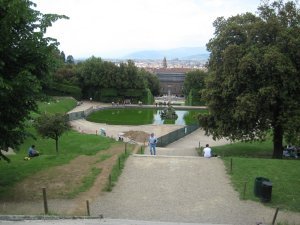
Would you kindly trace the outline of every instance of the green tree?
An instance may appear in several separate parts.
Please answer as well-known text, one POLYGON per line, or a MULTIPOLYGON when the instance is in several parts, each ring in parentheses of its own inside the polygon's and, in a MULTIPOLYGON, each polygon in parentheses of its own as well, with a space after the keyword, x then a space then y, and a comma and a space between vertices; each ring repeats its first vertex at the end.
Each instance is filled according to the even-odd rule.
MULTIPOLYGON (((195 70, 187 73, 186 74, 184 84, 184 93, 187 101, 188 99, 188 98, 192 98, 193 99, 189 99, 192 103, 196 103, 198 106, 201 102, 202 98, 201 93, 204 88, 205 88, 205 80, 208 75, 209 74, 205 71, 201 70, 195 70)), ((194 105, 196 105, 195 104, 191 104, 194 105)))
POLYGON ((250 140, 263 139, 271 129, 273 137, 273 158, 282 158, 283 137, 299 131, 300 124, 294 122, 299 121, 300 103, 300 50, 300 14, 296 3, 292 1, 285 2, 277 1, 272 3, 267 2, 258 7, 258 16, 248 13, 231 17, 227 19, 219 18, 214 22, 215 35, 206 46, 211 53, 208 65, 210 75, 204 95, 210 111, 209 115, 200 117, 200 122, 208 134, 212 134, 216 138, 226 137, 232 140, 250 140))
POLYGON ((56 113, 58 114, 51 115, 49 114, 44 114, 42 115, 36 120, 34 125, 36 129, 41 136, 45 138, 49 138, 55 140, 56 152, 57 154, 58 152, 58 141, 60 136, 65 132, 69 130, 70 130, 70 126, 65 115, 56 113))
MULTIPOLYGON (((113 89, 120 94, 125 93, 125 90, 132 89, 141 89, 141 90, 146 88, 146 80, 140 73, 138 69, 134 64, 134 62, 129 60, 127 63, 122 63, 118 66, 111 62, 107 62, 102 60, 101 58, 92 57, 81 63, 78 66, 77 72, 80 85, 82 89, 83 96, 86 98, 90 98, 97 99, 97 95, 104 89, 113 89)), ((117 96, 121 99, 126 96, 117 96)))
POLYGON ((66 59, 64 51, 63 50, 60 54, 61 61, 62 60, 65 64, 66 59))
MULTIPOLYGON (((53 22, 59 19, 68 17, 51 14, 43 14, 33 9, 36 5, 28 0, 1 0, 0 5, 0 98, 0 149, 7 151, 9 146, 16 149, 23 141, 26 136, 25 127, 25 122, 29 117, 30 111, 38 109, 36 102, 39 98, 42 85, 46 85, 45 81, 53 64, 53 56, 58 44, 55 39, 44 37, 47 27, 51 26, 53 22)), ((3 155, 0 150, 0 157, 8 161, 10 160, 3 155)))
POLYGON ((146 81, 146 86, 148 87, 151 92, 153 96, 158 96, 160 92, 160 83, 158 78, 157 75, 154 74, 145 70, 146 69, 140 69, 139 72, 141 75, 146 81))
POLYGON ((74 64, 75 63, 74 59, 72 55, 68 55, 66 59, 66 63, 69 64, 74 64))

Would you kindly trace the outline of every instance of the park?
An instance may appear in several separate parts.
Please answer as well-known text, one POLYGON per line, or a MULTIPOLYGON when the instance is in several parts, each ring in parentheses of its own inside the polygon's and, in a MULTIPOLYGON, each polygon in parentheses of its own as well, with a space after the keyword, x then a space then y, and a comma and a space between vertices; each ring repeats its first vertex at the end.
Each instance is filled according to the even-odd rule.
POLYGON ((0 41, 0 224, 16 224, 40 222, 71 223, 130 224, 230 224, 250 225, 255 224, 300 225, 300 151, 300 103, 299 6, 295 1, 262 2, 256 14, 246 13, 227 18, 217 17, 213 24, 215 33, 206 45, 210 55, 204 69, 168 68, 166 56, 163 58, 161 68, 136 67, 134 60, 115 62, 93 56, 77 62, 58 48, 58 40, 46 36, 46 31, 55 21, 71 19, 64 15, 40 13, 32 1, 13 0, 13 5, 5 1, 0 4, 0 41), (212 149, 212 157, 203 157, 207 147, 212 149), (150 150, 153 144, 157 147, 154 156, 150 150), (150 133, 155 135, 155 142, 151 143, 150 133))

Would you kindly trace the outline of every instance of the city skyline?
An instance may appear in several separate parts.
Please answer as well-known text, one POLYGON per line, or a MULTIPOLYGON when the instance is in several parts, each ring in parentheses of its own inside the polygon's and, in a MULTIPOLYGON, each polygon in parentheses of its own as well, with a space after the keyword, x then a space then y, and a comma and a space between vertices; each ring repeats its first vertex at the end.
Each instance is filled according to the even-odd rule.
POLYGON ((71 55, 75 58, 86 58, 92 56, 107 58, 118 58, 123 57, 133 52, 147 50, 160 50, 184 47, 205 47, 206 43, 213 37, 213 22, 217 17, 224 16, 225 18, 247 12, 255 13, 260 4, 260 0, 250 0, 246 2, 234 0, 141 0, 44 0, 33 0, 37 5, 36 9, 43 13, 51 13, 62 14, 71 18, 68 20, 63 19, 54 23, 47 31, 46 35, 57 39, 60 44, 59 49, 67 55, 71 55))

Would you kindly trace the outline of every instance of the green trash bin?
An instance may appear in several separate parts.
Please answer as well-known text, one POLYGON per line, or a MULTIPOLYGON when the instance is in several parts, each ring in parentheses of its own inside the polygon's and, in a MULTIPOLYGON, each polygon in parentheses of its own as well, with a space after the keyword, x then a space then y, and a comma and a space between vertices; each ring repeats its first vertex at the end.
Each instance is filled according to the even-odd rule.
POLYGON ((261 201, 264 202, 269 202, 271 201, 272 189, 272 182, 268 181, 264 181, 262 182, 261 195, 261 201))
POLYGON ((265 181, 271 181, 267 178, 261 177, 257 177, 255 178, 254 189, 254 195, 257 197, 261 197, 262 189, 262 183, 265 181))

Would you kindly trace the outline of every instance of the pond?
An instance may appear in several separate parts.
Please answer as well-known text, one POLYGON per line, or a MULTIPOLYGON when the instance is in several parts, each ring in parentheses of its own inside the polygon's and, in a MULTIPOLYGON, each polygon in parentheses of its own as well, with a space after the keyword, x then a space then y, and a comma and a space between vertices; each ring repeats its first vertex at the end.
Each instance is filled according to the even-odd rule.
POLYGON ((115 109, 106 109, 97 111, 89 115, 87 118, 88 121, 100 123, 104 123, 112 125, 134 125, 157 124, 167 124, 184 125, 197 124, 197 120, 196 116, 200 113, 207 113, 207 110, 177 110, 175 111, 178 116, 177 120, 165 120, 161 119, 160 114, 162 110, 158 109, 133 108, 117 108, 115 109))

